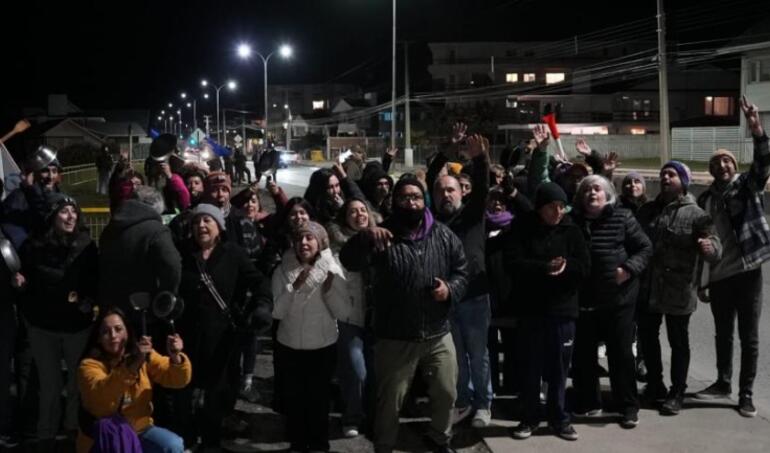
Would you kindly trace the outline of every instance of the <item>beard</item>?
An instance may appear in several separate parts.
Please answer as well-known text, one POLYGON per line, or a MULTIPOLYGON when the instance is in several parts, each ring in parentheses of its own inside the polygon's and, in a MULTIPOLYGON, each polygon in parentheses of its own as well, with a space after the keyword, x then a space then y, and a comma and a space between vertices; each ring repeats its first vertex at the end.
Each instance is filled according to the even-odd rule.
POLYGON ((397 206, 393 206, 392 219, 405 229, 411 231, 419 227, 420 223, 423 221, 425 213, 425 208, 419 209, 410 209, 397 206))

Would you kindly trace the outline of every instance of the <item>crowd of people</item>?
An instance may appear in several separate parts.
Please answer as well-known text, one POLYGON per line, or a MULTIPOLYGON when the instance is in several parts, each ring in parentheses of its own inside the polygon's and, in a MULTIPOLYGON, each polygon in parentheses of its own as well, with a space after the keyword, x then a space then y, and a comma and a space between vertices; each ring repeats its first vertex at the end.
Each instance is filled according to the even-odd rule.
MULTIPOLYGON (((692 175, 686 164, 672 159, 660 168, 660 194, 648 200, 645 178, 634 171, 623 177, 618 194, 613 177, 618 155, 602 155, 579 140, 578 159, 569 162, 549 154, 549 129, 536 125, 531 139, 503 152, 497 163, 492 162, 488 140, 458 122, 443 150, 430 157, 426 169, 394 176, 389 170, 397 151, 388 149, 381 160, 370 160, 357 148, 347 162, 313 172, 304 197, 289 198, 271 177, 260 190, 260 175, 234 195, 232 175, 216 167, 186 163, 178 156, 176 137, 162 134, 153 141, 144 173, 122 160, 108 173, 100 166, 99 190, 109 195, 111 219, 96 243, 88 233, 78 201, 59 190, 59 161, 27 173, 20 187, 3 199, 0 224, 3 240, 20 255, 20 266, 0 265, 0 443, 13 447, 21 436, 35 439, 39 451, 52 451, 60 433, 75 439, 77 451, 219 451, 238 398, 259 401, 255 377, 261 338, 273 337, 274 410, 286 416, 286 439, 292 451, 329 451, 329 415, 336 392, 340 397, 343 436, 370 435, 378 452, 392 452, 398 440, 399 416, 416 398, 428 396, 431 413, 425 441, 436 451, 449 451, 453 426, 468 418, 475 429, 491 424, 494 394, 518 395, 523 412, 511 436, 525 440, 545 421, 553 434, 567 440, 579 439, 571 420, 611 412, 625 429, 637 427, 641 400, 656 404, 662 414, 677 415, 682 408, 690 358, 688 324, 699 300, 710 304, 716 327, 716 381, 694 397, 706 399, 732 396, 733 337, 736 316, 741 347, 738 411, 753 418, 752 388, 757 366, 762 281, 761 264, 770 257, 770 228, 764 215, 763 194, 770 172, 770 149, 755 106, 742 99, 741 106, 754 140, 754 160, 744 174, 730 150, 717 149, 708 164, 714 182, 696 199, 690 191, 692 175), (664 319, 671 348, 670 386, 665 386, 659 330, 664 319), (606 350, 612 399, 603 406, 598 350, 606 350), (568 377, 575 397, 566 399, 568 377), (262 206, 269 195, 276 210, 262 206), (9 397, 13 378, 18 398, 9 397), (640 396, 636 380, 647 381, 640 396)), ((238 168, 246 157, 235 156, 238 168)))

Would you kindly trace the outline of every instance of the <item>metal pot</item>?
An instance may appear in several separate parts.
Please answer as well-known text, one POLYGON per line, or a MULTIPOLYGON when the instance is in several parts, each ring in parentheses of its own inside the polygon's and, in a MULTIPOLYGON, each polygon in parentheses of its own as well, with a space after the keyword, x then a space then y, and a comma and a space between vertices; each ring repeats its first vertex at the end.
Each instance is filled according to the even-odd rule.
POLYGON ((21 270, 21 262, 18 255, 13 247, 11 243, 8 239, 2 238, 4 239, 0 239, 0 254, 1 254, 6 266, 10 272, 10 273, 15 274, 21 270))
POLYGON ((177 297, 172 293, 168 291, 164 291, 157 294, 153 300, 151 310, 156 317, 169 323, 171 329, 175 334, 175 328, 174 321, 181 317, 184 310, 184 302, 182 298, 177 297))
POLYGON ((47 145, 40 145, 28 160, 28 167, 34 171, 40 171, 49 166, 52 162, 56 161, 57 155, 57 150, 54 148, 47 145))

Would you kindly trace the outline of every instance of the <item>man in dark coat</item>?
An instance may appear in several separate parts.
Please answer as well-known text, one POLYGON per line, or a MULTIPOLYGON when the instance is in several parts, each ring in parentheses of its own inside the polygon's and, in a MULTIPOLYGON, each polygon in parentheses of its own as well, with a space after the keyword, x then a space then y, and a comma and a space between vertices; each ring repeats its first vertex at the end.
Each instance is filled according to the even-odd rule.
MULTIPOLYGON (((489 184, 489 141, 475 134, 466 140, 470 163, 466 166, 470 172, 470 191, 464 198, 460 180, 452 175, 441 176, 434 183, 428 178, 433 189, 434 211, 438 220, 446 224, 462 241, 465 255, 468 262, 468 287, 465 297, 457 303, 452 315, 452 336, 458 356, 459 375, 457 386, 458 395, 453 423, 458 423, 475 410, 473 426, 479 428, 488 426, 491 420, 492 389, 487 341, 491 312, 486 267, 485 246, 486 242, 485 219, 485 207, 489 184), (472 382, 473 392, 469 390, 472 382)), ((443 153, 433 161, 443 160, 443 153)))
POLYGON ((419 181, 413 178, 403 178, 395 186, 393 215, 381 226, 360 232, 346 243, 340 253, 341 262, 349 272, 359 272, 368 268, 374 275, 373 289, 375 349, 375 374, 377 378, 377 395, 375 429, 375 451, 391 453, 397 440, 399 411, 415 371, 419 369, 427 383, 432 406, 432 415, 428 435, 437 451, 449 451, 452 411, 456 395, 457 364, 455 348, 451 338, 449 316, 452 306, 463 299, 466 285, 466 261, 461 242, 445 225, 434 221, 431 211, 426 209, 424 189, 419 181))
POLYGON ((172 240, 170 230, 162 224, 160 214, 164 209, 163 197, 159 192, 149 186, 139 186, 134 193, 134 199, 127 200, 114 214, 100 237, 99 267, 101 271, 99 286, 100 303, 105 306, 115 305, 128 313, 134 313, 129 298, 133 293, 146 292, 153 296, 162 291, 169 291, 176 294, 181 276, 181 258, 172 240))

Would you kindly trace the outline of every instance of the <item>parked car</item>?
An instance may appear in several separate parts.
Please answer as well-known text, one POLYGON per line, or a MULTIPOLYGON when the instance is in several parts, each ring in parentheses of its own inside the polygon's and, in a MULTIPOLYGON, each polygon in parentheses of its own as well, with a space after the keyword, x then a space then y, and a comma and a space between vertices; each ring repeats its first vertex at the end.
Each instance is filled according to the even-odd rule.
POLYGON ((279 168, 287 168, 291 165, 296 164, 299 160, 299 155, 297 152, 284 149, 275 148, 279 154, 279 168))

